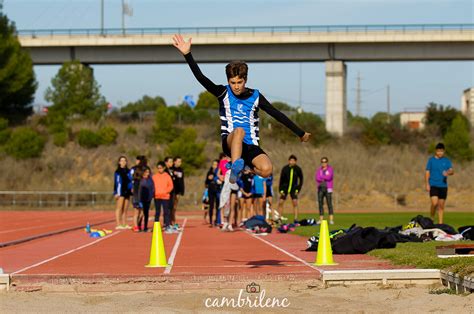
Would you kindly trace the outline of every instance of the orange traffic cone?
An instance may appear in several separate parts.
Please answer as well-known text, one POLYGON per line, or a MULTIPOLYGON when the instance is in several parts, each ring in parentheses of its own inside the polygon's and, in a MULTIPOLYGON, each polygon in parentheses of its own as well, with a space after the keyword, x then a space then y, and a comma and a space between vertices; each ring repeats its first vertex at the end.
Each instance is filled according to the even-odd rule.
POLYGON ((327 220, 323 220, 320 226, 319 243, 318 241, 317 257, 315 265, 322 266, 337 265, 338 264, 333 262, 332 250, 329 235, 328 225, 327 220))
POLYGON ((144 267, 166 267, 170 265, 168 265, 165 251, 160 222, 154 222, 153 232, 149 264, 144 267))

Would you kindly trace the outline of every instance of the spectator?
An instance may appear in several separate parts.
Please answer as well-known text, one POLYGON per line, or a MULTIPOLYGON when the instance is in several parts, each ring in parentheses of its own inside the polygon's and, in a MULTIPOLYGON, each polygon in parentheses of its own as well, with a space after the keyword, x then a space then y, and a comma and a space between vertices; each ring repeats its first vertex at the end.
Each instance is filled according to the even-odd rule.
POLYGON ((155 189, 155 193, 154 197, 156 214, 155 212, 155 222, 160 220, 161 209, 163 209, 163 221, 166 233, 170 233, 177 232, 170 224, 170 209, 169 202, 170 204, 171 193, 173 189, 173 185, 172 178, 166 170, 166 166, 164 162, 160 161, 157 165, 157 173, 152 177, 154 184, 155 189))
POLYGON ((174 187, 174 194, 173 207, 171 213, 171 224, 177 227, 176 220, 176 213, 179 201, 180 196, 183 196, 185 191, 184 172, 181 167, 182 161, 181 157, 178 156, 174 158, 172 170, 174 175, 174 179, 173 183, 174 187))
POLYGON ((147 166, 143 171, 142 177, 140 181, 139 188, 138 198, 140 202, 140 207, 142 208, 144 219, 144 226, 143 231, 146 232, 148 231, 148 225, 149 211, 151 203, 154 198, 155 194, 154 182, 150 175, 151 173, 150 169, 147 166))
POLYGON ((288 161, 288 165, 284 166, 281 172, 279 186, 280 198, 279 202, 278 211, 283 218, 284 209, 283 211, 283 206, 288 194, 291 196, 293 206, 294 214, 294 218, 295 222, 298 222, 298 195, 301 190, 303 183, 303 173, 301 169, 297 164, 297 158, 295 155, 291 155, 288 161))
POLYGON ((321 160, 321 166, 317 170, 315 174, 315 178, 317 185, 318 192, 317 193, 319 208, 319 212, 320 216, 319 220, 316 224, 320 224, 324 218, 324 198, 326 198, 328 208, 329 216, 329 223, 334 225, 333 206, 332 202, 333 182, 333 176, 334 172, 332 167, 328 163, 328 158, 324 156, 321 160))
POLYGON ((213 224, 213 215, 214 207, 216 210, 216 216, 214 222, 217 226, 218 222, 218 215, 220 193, 222 185, 219 179, 218 174, 218 168, 219 160, 214 160, 210 168, 207 173, 206 177, 205 184, 208 189, 209 205, 209 220, 211 227, 213 224))
POLYGON ((262 177, 256 174, 253 178, 253 185, 252 192, 253 202, 253 206, 255 213, 255 215, 263 215, 265 218, 265 204, 264 200, 266 195, 266 185, 265 178, 262 177))
MULTIPOLYGON (((165 170, 170 176, 172 180, 173 184, 173 189, 170 194, 170 198, 168 202, 169 206, 170 220, 172 217, 172 213, 174 206, 175 192, 175 188, 174 186, 176 178, 174 173, 173 166, 174 166, 173 159, 172 157, 168 156, 169 157, 165 157, 164 161, 165 165, 165 170)), ((170 221, 171 227, 177 230, 179 228, 177 228, 172 224, 171 223, 171 219, 170 221)))
POLYGON ((239 178, 238 183, 242 196, 240 199, 240 206, 242 214, 241 215, 242 220, 245 220, 254 215, 252 203, 252 193, 253 179, 253 175, 250 170, 244 169, 242 176, 239 178))
POLYGON ((133 173, 132 180, 132 203, 134 210, 133 225, 134 223, 133 231, 138 232, 142 230, 140 226, 141 226, 141 222, 143 213, 143 209, 142 205, 140 201, 139 193, 140 189, 140 183, 143 176, 143 169, 136 165, 130 171, 130 173, 133 173))
POLYGON ((114 175, 114 194, 116 202, 116 209, 115 213, 116 219, 116 229, 132 229, 127 223, 126 225, 127 214, 131 193, 131 181, 129 176, 128 161, 125 156, 120 156, 118 160, 117 168, 114 175))

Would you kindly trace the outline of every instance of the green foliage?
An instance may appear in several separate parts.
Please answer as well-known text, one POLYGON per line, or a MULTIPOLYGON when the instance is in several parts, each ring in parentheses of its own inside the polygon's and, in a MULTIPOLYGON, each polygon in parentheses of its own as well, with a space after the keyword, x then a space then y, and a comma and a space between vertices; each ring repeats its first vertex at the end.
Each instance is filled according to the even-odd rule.
POLYGON ((68 132, 63 131, 63 132, 54 133, 53 136, 53 141, 54 145, 61 147, 65 147, 69 140, 69 136, 68 132))
POLYGON ((12 131, 9 129, 5 129, 0 131, 0 145, 3 145, 7 143, 11 136, 12 131))
POLYGON ((174 125, 176 122, 176 116, 174 112, 166 107, 159 107, 156 112, 155 121, 155 125, 153 128, 152 138, 153 142, 158 143, 168 143, 172 141, 176 137, 177 131, 174 125))
MULTIPOLYGON (((325 142, 331 138, 330 134, 326 131, 324 121, 317 115, 313 113, 307 112, 303 112, 299 113, 294 113, 290 118, 297 125, 306 132, 308 132, 312 134, 310 141, 313 145, 318 145, 325 142)), ((295 140, 295 136, 293 132, 283 125, 273 119, 270 121, 267 114, 264 119, 265 119, 267 123, 270 122, 272 126, 272 134, 276 137, 283 141, 295 140)))
POLYGON ((194 109, 185 103, 183 103, 178 106, 174 106, 168 107, 168 111, 169 110, 174 113, 177 118, 177 123, 192 124, 201 124, 209 122, 211 118, 209 112, 205 109, 194 109))
POLYGON ((204 91, 199 94, 197 103, 195 109, 217 109, 219 108, 219 104, 217 99, 214 95, 207 91, 204 91))
POLYGON ((469 126, 467 122, 461 114, 458 114, 454 119, 451 125, 448 129, 444 139, 447 154, 454 159, 461 161, 468 161, 474 159, 474 151, 470 144, 470 139, 469 126))
POLYGON ((22 127, 24 128, 19 128, 13 131, 10 138, 7 143, 5 147, 6 153, 13 157, 17 159, 22 159, 35 158, 40 156, 43 150, 45 143, 45 139, 38 133, 34 130, 27 127, 22 127))
POLYGON ((20 44, 16 35, 16 28, 13 22, 10 22, 6 15, 0 11, 0 116, 7 119, 14 124, 24 121, 33 111, 30 105, 33 100, 37 85, 31 58, 27 51, 21 48, 20 44))
POLYGON ((166 154, 172 156, 183 156, 183 167, 184 171, 188 173, 192 173, 194 169, 204 167, 206 159, 204 152, 205 142, 196 142, 197 136, 196 131, 191 128, 187 128, 179 132, 180 134, 173 142, 169 144, 166 150, 166 154))
POLYGON ((100 128, 97 134, 100 138, 100 143, 106 145, 108 145, 115 144, 118 136, 118 132, 112 127, 110 126, 105 126, 101 128, 100 128))
POLYGON ((139 100, 135 102, 131 102, 122 108, 121 107, 121 112, 134 112, 134 113, 150 111, 155 111, 160 107, 166 107, 166 102, 164 98, 160 96, 152 97, 145 95, 139 100))
POLYGON ((102 138, 96 133, 90 130, 86 129, 81 129, 77 134, 77 140, 80 146, 86 148, 95 148, 101 145, 102 141, 102 138))
POLYGON ((453 121, 460 112, 454 108, 449 106, 445 107, 443 105, 439 105, 439 106, 435 103, 430 103, 426 110, 426 118, 425 123, 427 127, 435 127, 438 131, 438 135, 444 137, 446 134, 453 121))
POLYGON ((99 86, 93 76, 92 70, 88 66, 81 64, 79 61, 75 60, 63 64, 56 76, 52 80, 52 86, 47 88, 45 95, 45 99, 53 104, 49 109, 48 115, 59 116, 65 118, 76 116, 83 117, 94 121, 98 121, 102 115, 107 111, 107 104, 105 98, 99 93, 99 86))
POLYGON ((0 131, 3 130, 7 129, 8 127, 8 120, 4 118, 0 117, 0 131))
POLYGON ((125 129, 125 133, 131 135, 135 135, 137 134, 137 130, 136 128, 132 126, 128 126, 126 130, 125 129))

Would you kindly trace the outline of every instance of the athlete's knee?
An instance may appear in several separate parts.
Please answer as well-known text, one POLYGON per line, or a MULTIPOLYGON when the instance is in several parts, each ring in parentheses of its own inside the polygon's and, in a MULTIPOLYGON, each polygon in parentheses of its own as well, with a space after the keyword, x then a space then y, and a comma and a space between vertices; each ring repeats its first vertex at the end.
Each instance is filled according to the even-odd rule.
POLYGON ((260 175, 264 178, 265 178, 269 177, 272 173, 273 170, 272 165, 271 163, 264 163, 259 169, 261 173, 260 175))
POLYGON ((244 137, 245 135, 245 130, 243 129, 244 128, 238 127, 234 129, 234 134, 235 134, 234 136, 244 137))

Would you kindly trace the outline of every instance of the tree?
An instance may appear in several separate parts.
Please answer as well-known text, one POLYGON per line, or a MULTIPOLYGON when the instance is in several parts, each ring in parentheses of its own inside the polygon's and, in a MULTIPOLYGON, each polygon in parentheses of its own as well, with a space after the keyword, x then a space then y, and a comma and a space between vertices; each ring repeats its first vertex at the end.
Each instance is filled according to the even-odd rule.
POLYGON ((139 100, 135 102, 131 102, 126 105, 125 107, 121 108, 121 112, 138 112, 155 111, 159 108, 158 107, 162 106, 166 107, 166 102, 164 98, 160 96, 152 97, 145 95, 139 100))
POLYGON ((470 147, 470 140, 469 125, 462 115, 459 113, 453 121, 446 134, 444 140, 446 146, 447 154, 454 159, 461 161, 467 161, 472 160, 474 156, 474 152, 472 147, 470 147))
POLYGON ((426 122, 425 120, 427 126, 433 126, 437 128, 440 136, 444 137, 449 128, 456 117, 458 115, 459 111, 449 106, 445 107, 443 105, 439 105, 435 103, 430 103, 426 110, 426 122))
POLYGON ((0 9, 0 116, 7 119, 12 123, 19 123, 25 120, 33 111, 31 106, 37 86, 35 75, 33 69, 33 64, 31 58, 27 52, 21 48, 20 44, 16 35, 16 28, 13 22, 10 22, 6 15, 5 16, 0 9))
POLYGON ((183 156, 183 167, 184 171, 188 173, 192 173, 194 169, 202 168, 205 164, 206 158, 204 152, 205 142, 196 142, 197 136, 195 129, 190 128, 186 128, 180 132, 180 134, 173 142, 169 144, 166 150, 166 154, 172 156, 183 156))
POLYGON ((214 95, 207 91, 204 91, 199 94, 198 100, 196 105, 196 109, 219 109, 219 104, 217 99, 214 95))
POLYGON ((156 112, 155 121, 155 126, 153 127, 152 140, 156 143, 168 143, 174 139, 177 133, 177 129, 174 126, 176 120, 176 116, 174 112, 166 107, 159 107, 156 112))
POLYGON ((48 87, 45 93, 45 99, 53 104, 49 109, 48 115, 57 115, 66 118, 76 115, 96 121, 107 111, 107 104, 105 99, 99 92, 100 87, 94 78, 91 68, 78 62, 80 61, 75 60, 63 64, 57 74, 52 80, 52 87, 48 87))

